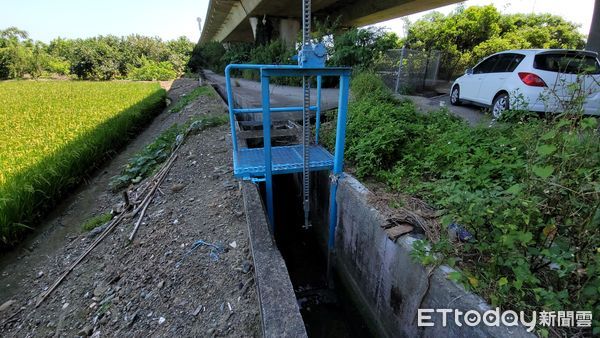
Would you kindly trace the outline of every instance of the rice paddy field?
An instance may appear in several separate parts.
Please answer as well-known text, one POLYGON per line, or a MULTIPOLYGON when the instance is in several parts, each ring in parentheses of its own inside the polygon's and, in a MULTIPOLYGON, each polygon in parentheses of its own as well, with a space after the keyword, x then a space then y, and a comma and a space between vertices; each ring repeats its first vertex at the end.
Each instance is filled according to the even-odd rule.
POLYGON ((134 131, 150 121, 165 105, 165 92, 157 83, 125 82, 41 81, 0 81, 0 247, 10 245, 17 241, 24 230, 31 228, 34 223, 60 196, 73 187, 111 153, 124 144, 134 131))

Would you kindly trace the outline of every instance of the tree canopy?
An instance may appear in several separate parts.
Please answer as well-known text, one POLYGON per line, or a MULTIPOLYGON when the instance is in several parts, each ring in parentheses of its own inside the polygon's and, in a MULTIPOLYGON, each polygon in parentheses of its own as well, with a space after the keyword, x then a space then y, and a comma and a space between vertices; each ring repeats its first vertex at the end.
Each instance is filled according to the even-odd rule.
POLYGON ((408 23, 407 34, 403 42, 407 48, 421 50, 437 50, 447 53, 456 65, 463 67, 471 66, 483 57, 496 52, 509 49, 550 48, 557 48, 582 49, 585 44, 584 36, 577 31, 579 25, 567 21, 559 16, 548 14, 502 14, 493 5, 468 7, 460 6, 454 11, 447 15, 435 11, 412 23, 408 23))
POLYGON ((81 39, 70 39, 56 38, 48 44, 30 39, 27 33, 15 27, 10 27, 0 31, 0 79, 22 78, 26 76, 36 77, 56 75, 71 76, 88 80, 108 80, 120 78, 131 78, 130 74, 135 71, 135 79, 153 80, 152 76, 145 78, 140 74, 160 74, 160 80, 172 78, 186 70, 187 63, 191 55, 194 44, 184 37, 169 41, 164 41, 159 38, 134 35, 119 37, 110 35, 81 39))

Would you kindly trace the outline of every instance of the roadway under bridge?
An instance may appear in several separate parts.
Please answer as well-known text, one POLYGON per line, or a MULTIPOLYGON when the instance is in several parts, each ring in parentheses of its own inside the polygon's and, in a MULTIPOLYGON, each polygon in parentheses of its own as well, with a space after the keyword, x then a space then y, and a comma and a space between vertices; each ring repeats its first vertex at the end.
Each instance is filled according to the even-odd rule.
MULTIPOLYGON (((297 0, 210 0, 201 36, 200 43, 212 41, 227 42, 252 42, 263 38, 267 40, 279 37, 291 43, 295 42, 298 33, 301 28, 301 1, 297 0)), ((320 19, 329 18, 333 20, 339 18, 341 26, 364 26, 459 2, 459 0, 312 0, 312 12, 313 18, 320 19)))

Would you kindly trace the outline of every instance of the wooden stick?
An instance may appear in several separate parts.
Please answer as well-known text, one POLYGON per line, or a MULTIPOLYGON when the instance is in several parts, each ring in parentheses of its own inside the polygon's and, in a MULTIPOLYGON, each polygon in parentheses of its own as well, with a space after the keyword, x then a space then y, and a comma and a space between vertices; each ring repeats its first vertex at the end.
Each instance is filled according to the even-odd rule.
POLYGON ((0 324, 0 327, 4 327, 7 324, 18 319, 16 318, 15 317, 25 309, 25 307, 21 307, 21 308, 10 316, 0 324))
POLYGON ((112 220, 110 224, 96 240, 79 256, 77 260, 70 265, 57 280, 53 283, 51 287, 40 295, 40 299, 37 301, 36 306, 37 307, 48 297, 76 266, 113 230, 124 217, 125 213, 121 213, 121 214, 112 220))
MULTIPOLYGON (((163 171, 161 172, 160 177, 158 177, 154 185, 148 194, 147 194, 142 203, 137 209, 139 210, 141 207, 141 213, 134 227, 134 228, 129 237, 129 241, 132 241, 138 229, 145 214, 145 212, 152 199, 154 194, 158 188, 162 181, 167 175, 166 175, 172 166, 174 162, 178 155, 174 153, 167 163, 163 171)), ((138 213, 135 210, 134 215, 138 213)))
POLYGON ((143 204, 143 207, 141 211, 140 216, 135 224, 133 229, 128 239, 131 242, 133 239, 145 214, 145 212, 150 203, 152 199, 153 198, 149 198, 147 203, 143 204))
MULTIPOLYGON (((155 184, 139 206, 130 213, 123 212, 113 219, 109 225, 87 249, 80 255, 76 261, 72 263, 54 283, 45 291, 41 293, 35 307, 37 308, 58 286, 77 265, 111 232, 115 229, 118 224, 127 216, 133 217, 141 210, 142 212, 138 220, 134 229, 129 238, 130 242, 132 240, 145 213, 147 207, 152 199, 152 197, 170 169, 178 156, 175 152, 178 150, 180 145, 178 145, 174 150, 166 164, 154 177, 153 180, 155 184)), ((126 210, 129 208, 128 197, 125 192, 124 195, 126 206, 126 210)), ((145 192, 150 184, 149 184, 142 190, 145 192)))
POLYGON ((138 199, 138 197, 143 196, 146 192, 151 185, 152 187, 152 183, 156 181, 156 179, 162 176, 168 164, 171 160, 175 154, 173 152, 169 158, 168 158, 166 162, 150 179, 146 181, 146 183, 141 191, 142 192, 136 193, 136 204, 142 204, 138 199))

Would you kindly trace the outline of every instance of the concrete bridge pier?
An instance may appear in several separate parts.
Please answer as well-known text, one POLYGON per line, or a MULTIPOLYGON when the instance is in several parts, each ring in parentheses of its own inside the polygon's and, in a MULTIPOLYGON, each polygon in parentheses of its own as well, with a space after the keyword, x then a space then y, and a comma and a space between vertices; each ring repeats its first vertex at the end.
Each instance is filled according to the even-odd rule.
POLYGON ((300 31, 300 21, 297 19, 287 18, 283 19, 282 17, 279 22, 279 35, 282 40, 285 41, 288 46, 292 46, 296 43, 298 35, 300 31))
POLYGON ((262 17, 256 16, 248 18, 252 31, 255 44, 265 44, 276 38, 281 38, 289 46, 293 46, 297 39, 298 34, 300 30, 300 24, 299 19, 270 17, 266 15, 262 17))

